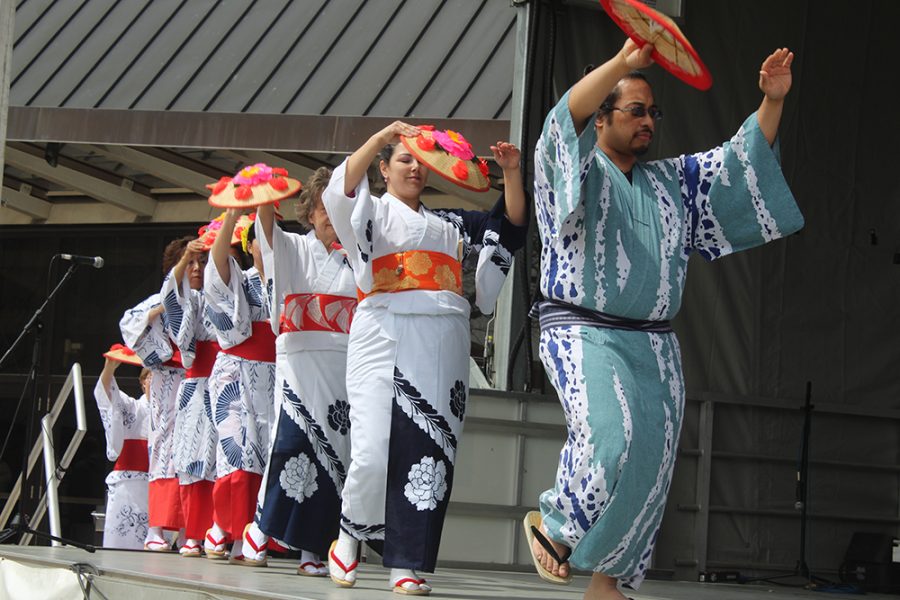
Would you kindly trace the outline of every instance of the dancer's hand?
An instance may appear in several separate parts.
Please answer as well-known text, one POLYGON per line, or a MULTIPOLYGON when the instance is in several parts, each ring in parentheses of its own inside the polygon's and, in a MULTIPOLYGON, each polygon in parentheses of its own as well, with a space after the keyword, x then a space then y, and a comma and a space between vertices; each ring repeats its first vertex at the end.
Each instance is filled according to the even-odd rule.
POLYGON ((508 170, 519 169, 520 165, 521 153, 519 149, 514 144, 507 142, 499 141, 494 145, 490 146, 495 161, 502 170, 508 170))
POLYGON ((634 70, 645 69, 656 62, 652 59, 651 54, 654 48, 653 44, 648 43, 641 47, 629 37, 626 41, 619 53, 622 59, 629 69, 634 70))
POLYGON ((410 137, 417 137, 422 131, 417 127, 398 120, 389 125, 376 134, 382 147, 389 144, 395 144, 399 142, 399 136, 410 137))
POLYGON ((792 82, 791 64, 795 55, 786 48, 781 48, 776 50, 765 59, 760 69, 759 78, 759 88, 770 100, 779 101, 785 97, 791 88, 792 82))

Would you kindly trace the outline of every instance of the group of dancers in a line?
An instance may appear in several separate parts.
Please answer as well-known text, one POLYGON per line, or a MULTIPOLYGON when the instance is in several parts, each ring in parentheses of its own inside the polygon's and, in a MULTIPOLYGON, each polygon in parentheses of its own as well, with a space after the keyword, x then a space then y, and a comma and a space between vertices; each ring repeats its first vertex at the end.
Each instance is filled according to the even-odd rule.
MULTIPOLYGON (((165 249, 163 289, 124 314, 120 325, 125 341, 149 369, 149 519, 144 548, 168 549, 164 530, 184 530, 179 542, 182 555, 224 558, 229 541, 234 564, 262 565, 274 544, 302 550, 300 575, 329 575, 339 586, 355 585, 362 541, 381 553, 395 593, 425 595, 432 589, 416 571, 433 571, 450 494, 468 392, 469 302, 462 294, 462 264, 474 265, 474 302, 483 313, 491 313, 515 251, 523 244, 528 218, 516 147, 502 142, 491 148, 504 177, 504 194, 491 211, 431 210, 420 202, 429 169, 451 180, 484 177, 487 165, 472 163, 463 137, 396 122, 377 133, 332 172, 321 168, 309 179, 298 201, 298 217, 311 231, 302 237, 278 228, 272 204, 260 205, 253 224, 236 225, 241 211, 230 209, 198 239, 178 239, 165 249), (379 198, 370 193, 366 171, 376 158, 387 192, 379 198), (254 258, 254 268, 242 271, 228 249, 236 238, 254 258), (436 138, 450 157, 430 160, 436 138)), ((620 52, 577 82, 549 113, 535 149, 534 207, 541 243, 540 357, 565 411, 568 431, 553 486, 540 495, 540 510, 525 515, 524 531, 537 572, 546 582, 569 583, 573 568, 594 571, 584 597, 589 600, 624 600, 620 585, 639 586, 651 564, 673 472, 684 407, 685 388, 678 342, 669 321, 680 309, 689 258, 695 252, 710 260, 777 240, 799 230, 805 222, 780 168, 776 137, 791 79, 792 52, 782 47, 769 54, 759 69, 760 106, 726 143, 707 151, 642 163, 662 114, 647 79, 636 70, 651 66, 653 45, 627 41, 620 52)), ((213 185, 213 198, 288 197, 299 185, 282 170, 257 165, 213 185)), ((98 387, 98 398, 120 397, 109 372, 98 387)))
MULTIPOLYGON (((503 141, 490 148, 504 177, 504 193, 490 211, 432 210, 420 201, 430 170, 399 138, 416 139, 423 130, 398 121, 377 133, 333 171, 321 167, 308 178, 296 202, 297 219, 310 232, 302 236, 281 229, 274 203, 257 204, 254 213, 231 207, 193 237, 174 240, 164 249, 162 289, 126 312, 119 323, 126 347, 110 352, 95 392, 116 466, 110 476, 104 545, 180 552, 182 556, 226 560, 235 565, 265 566, 270 548, 301 550, 298 575, 331 577, 339 586, 354 586, 362 541, 381 554, 395 592, 422 596, 432 589, 416 571, 433 572, 452 486, 454 465, 469 392, 470 304, 462 289, 462 265, 475 268, 475 303, 482 312, 491 313, 515 252, 524 242, 529 216, 519 168, 520 149, 503 141), (119 390, 113 371, 129 357, 140 359, 145 402, 133 400, 119 390), (387 191, 380 197, 371 195, 366 171, 375 160, 387 191), (250 269, 241 268, 241 253, 253 260, 250 269)), ((240 205, 241 198, 293 197, 302 187, 283 170, 258 163, 209 187, 230 206, 240 205)), ((464 144, 466 140, 454 132, 437 132, 464 144)))

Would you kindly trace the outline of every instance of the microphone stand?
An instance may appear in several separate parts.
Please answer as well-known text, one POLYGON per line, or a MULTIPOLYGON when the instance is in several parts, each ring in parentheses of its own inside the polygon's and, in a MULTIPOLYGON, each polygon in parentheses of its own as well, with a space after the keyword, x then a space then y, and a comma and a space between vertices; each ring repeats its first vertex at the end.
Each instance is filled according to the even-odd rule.
POLYGON ((41 318, 45 309, 60 289, 71 277, 77 268, 77 263, 72 263, 62 278, 29 320, 13 343, 0 359, 0 368, 28 333, 33 333, 33 348, 31 365, 25 385, 27 391, 27 386, 31 385, 31 411, 27 411, 25 437, 25 444, 23 448, 21 486, 18 501, 18 514, 8 528, 0 532, 0 544, 20 533, 20 539, 26 534, 80 548, 89 552, 95 552, 95 546, 54 536, 31 528, 29 524, 30 516, 26 515, 25 494, 27 479, 29 448, 33 434, 33 422, 37 419, 38 401, 37 394, 42 342, 43 322, 41 318))

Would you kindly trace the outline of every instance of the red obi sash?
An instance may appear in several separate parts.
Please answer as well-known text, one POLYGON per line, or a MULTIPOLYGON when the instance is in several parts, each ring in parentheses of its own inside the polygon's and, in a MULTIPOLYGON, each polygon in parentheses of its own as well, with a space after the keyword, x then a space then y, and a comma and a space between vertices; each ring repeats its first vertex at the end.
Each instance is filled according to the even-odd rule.
POLYGON ((275 343, 276 338, 269 321, 254 321, 252 324, 252 333, 250 337, 243 342, 237 345, 227 349, 222 349, 222 352, 249 360, 274 363, 276 358, 275 343))
POLYGON ((221 349, 218 343, 214 341, 197 341, 195 344, 195 356, 191 367, 186 370, 185 377, 190 378, 208 377, 211 373, 217 355, 221 349))
POLYGON ((181 354, 178 348, 173 345, 173 353, 171 358, 167 361, 161 364, 162 366, 180 369, 183 369, 182 359, 181 354))
POLYGON ((323 331, 341 333, 348 333, 357 304, 357 300, 351 297, 326 294, 291 294, 286 297, 280 323, 280 333, 303 331, 323 331))
POLYGON ((447 290, 462 295, 462 274, 461 263, 453 257, 440 252, 421 250, 415 250, 386 255, 372 261, 373 284, 372 290, 367 294, 359 290, 358 294, 360 301, 368 295, 415 290, 447 290))
POLYGON ((117 460, 113 468, 114 471, 130 471, 147 472, 149 468, 149 464, 148 443, 146 439, 125 439, 117 460))

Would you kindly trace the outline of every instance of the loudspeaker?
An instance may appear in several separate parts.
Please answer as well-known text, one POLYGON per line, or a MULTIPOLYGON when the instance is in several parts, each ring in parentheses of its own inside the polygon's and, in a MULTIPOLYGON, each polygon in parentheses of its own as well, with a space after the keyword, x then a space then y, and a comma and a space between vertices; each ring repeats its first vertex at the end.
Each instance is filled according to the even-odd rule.
POLYGON ((859 586, 868 591, 877 592, 900 593, 900 563, 892 563, 892 556, 894 539, 891 535, 866 532, 855 532, 852 537, 840 569, 840 577, 843 582, 859 586))

